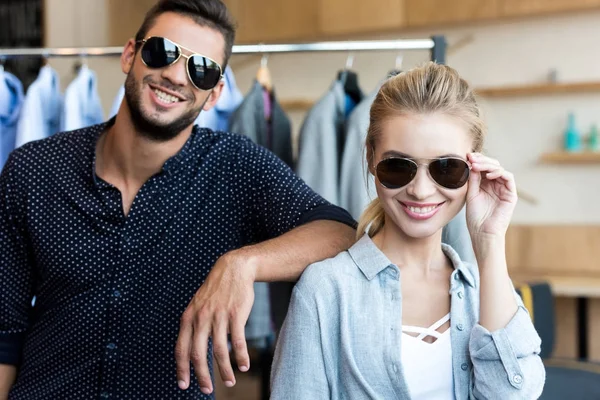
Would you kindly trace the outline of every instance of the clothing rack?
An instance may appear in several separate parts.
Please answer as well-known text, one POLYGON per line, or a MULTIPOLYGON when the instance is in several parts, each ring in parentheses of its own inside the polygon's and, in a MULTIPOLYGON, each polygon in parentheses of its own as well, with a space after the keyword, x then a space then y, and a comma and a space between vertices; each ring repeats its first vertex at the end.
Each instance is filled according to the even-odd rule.
MULTIPOLYGON (((441 64, 445 63, 447 43, 444 36, 434 36, 427 39, 395 40, 349 41, 318 42, 291 44, 266 44, 244 45, 233 45, 233 54, 261 54, 286 53, 319 52, 389 51, 416 50, 431 50, 431 60, 441 64)), ((110 47, 70 48, 0 48, 0 60, 11 58, 28 57, 79 57, 102 56, 118 56, 122 55, 123 47, 110 47)))

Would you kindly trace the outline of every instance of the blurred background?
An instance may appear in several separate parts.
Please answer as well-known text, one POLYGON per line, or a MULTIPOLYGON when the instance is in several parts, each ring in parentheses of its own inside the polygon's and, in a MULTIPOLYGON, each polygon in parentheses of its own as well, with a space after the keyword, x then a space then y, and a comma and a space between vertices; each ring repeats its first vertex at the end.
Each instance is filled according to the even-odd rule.
MULTIPOLYGON (((440 34, 447 44, 444 60, 472 84, 479 96, 489 128, 485 151, 515 174, 521 197, 508 236, 508 256, 510 272, 544 340, 543 352, 550 373, 544 398, 560 398, 564 386, 582 391, 570 398, 600 399, 596 362, 600 360, 600 147, 596 125, 600 124, 600 0, 230 0, 226 2, 239 24, 237 44, 284 43, 373 40, 424 39, 440 34)), ((105 118, 110 118, 110 111, 124 79, 117 56, 54 58, 26 57, 15 59, 1 56, 4 48, 122 46, 136 31, 153 0, 0 0, 0 57, 4 70, 17 75, 26 91, 44 63, 58 72, 62 92, 74 80, 81 65, 86 65, 97 74, 97 91, 105 118)), ((274 95, 291 121, 293 155, 299 158, 298 133, 310 109, 327 92, 341 70, 348 69, 356 74, 358 86, 366 96, 375 90, 391 69, 406 69, 431 59, 431 50, 381 51, 355 51, 351 52, 270 54, 267 61, 261 53, 233 56, 230 64, 240 94, 248 93, 262 65, 267 66, 274 95)), ((234 389, 217 388, 218 398, 255 399, 267 397, 268 366, 273 337, 253 349, 253 372, 238 376, 239 383, 234 389)))

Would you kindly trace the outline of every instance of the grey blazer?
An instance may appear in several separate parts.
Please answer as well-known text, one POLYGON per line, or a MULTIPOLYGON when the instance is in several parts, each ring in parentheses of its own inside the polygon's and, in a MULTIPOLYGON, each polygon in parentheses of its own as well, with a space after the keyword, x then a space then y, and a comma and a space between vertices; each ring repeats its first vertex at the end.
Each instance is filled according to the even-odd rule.
POLYGON ((271 120, 272 134, 272 138, 270 146, 268 144, 268 127, 264 115, 265 107, 263 97, 263 88, 256 80, 253 85, 238 108, 233 114, 230 120, 230 131, 247 136, 254 142, 270 150, 292 168, 294 164, 293 159, 291 123, 281 106, 277 101, 274 89, 271 94, 272 102, 271 120))
POLYGON ((299 145, 299 157, 296 171, 299 177, 305 181, 314 191, 333 204, 340 205, 339 198, 339 180, 340 144, 343 143, 345 115, 345 95, 342 81, 334 82, 329 90, 310 110, 301 127, 299 145))

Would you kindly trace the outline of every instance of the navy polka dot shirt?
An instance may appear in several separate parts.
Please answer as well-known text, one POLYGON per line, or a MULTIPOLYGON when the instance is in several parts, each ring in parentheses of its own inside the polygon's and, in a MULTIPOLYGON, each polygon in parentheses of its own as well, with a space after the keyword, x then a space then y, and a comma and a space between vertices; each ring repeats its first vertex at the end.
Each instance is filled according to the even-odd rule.
POLYGON ((318 219, 330 219, 354 226, 354 222, 348 213, 328 203, 310 189, 276 156, 242 136, 195 127, 191 136, 180 152, 166 162, 161 172, 149 179, 138 192, 128 216, 123 215, 120 191, 95 175, 95 148, 98 137, 115 119, 103 124, 55 135, 48 139, 27 144, 13 152, 0 177, 0 364, 18 365, 18 376, 10 394, 9 399, 72 399, 111 398, 166 399, 209 399, 200 390, 195 378, 187 392, 177 388, 174 352, 181 314, 219 257, 230 250, 278 236, 301 224, 318 219))

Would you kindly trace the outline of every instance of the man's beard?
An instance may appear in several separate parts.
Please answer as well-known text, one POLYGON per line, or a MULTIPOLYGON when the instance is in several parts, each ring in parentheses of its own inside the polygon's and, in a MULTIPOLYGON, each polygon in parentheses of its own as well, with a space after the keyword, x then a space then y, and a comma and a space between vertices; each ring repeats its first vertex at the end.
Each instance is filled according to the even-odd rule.
MULTIPOLYGON (((196 120, 204 105, 204 103, 196 109, 189 109, 180 117, 168 123, 162 123, 152 120, 149 115, 145 114, 141 108, 141 87, 134 76, 133 71, 130 71, 127 76, 125 84, 125 97, 130 111, 132 122, 139 134, 153 141, 160 142, 166 142, 176 137, 196 120)), ((160 86, 176 91, 169 82, 162 82, 160 86)), ((144 78, 143 83, 153 82, 150 76, 144 78)))

